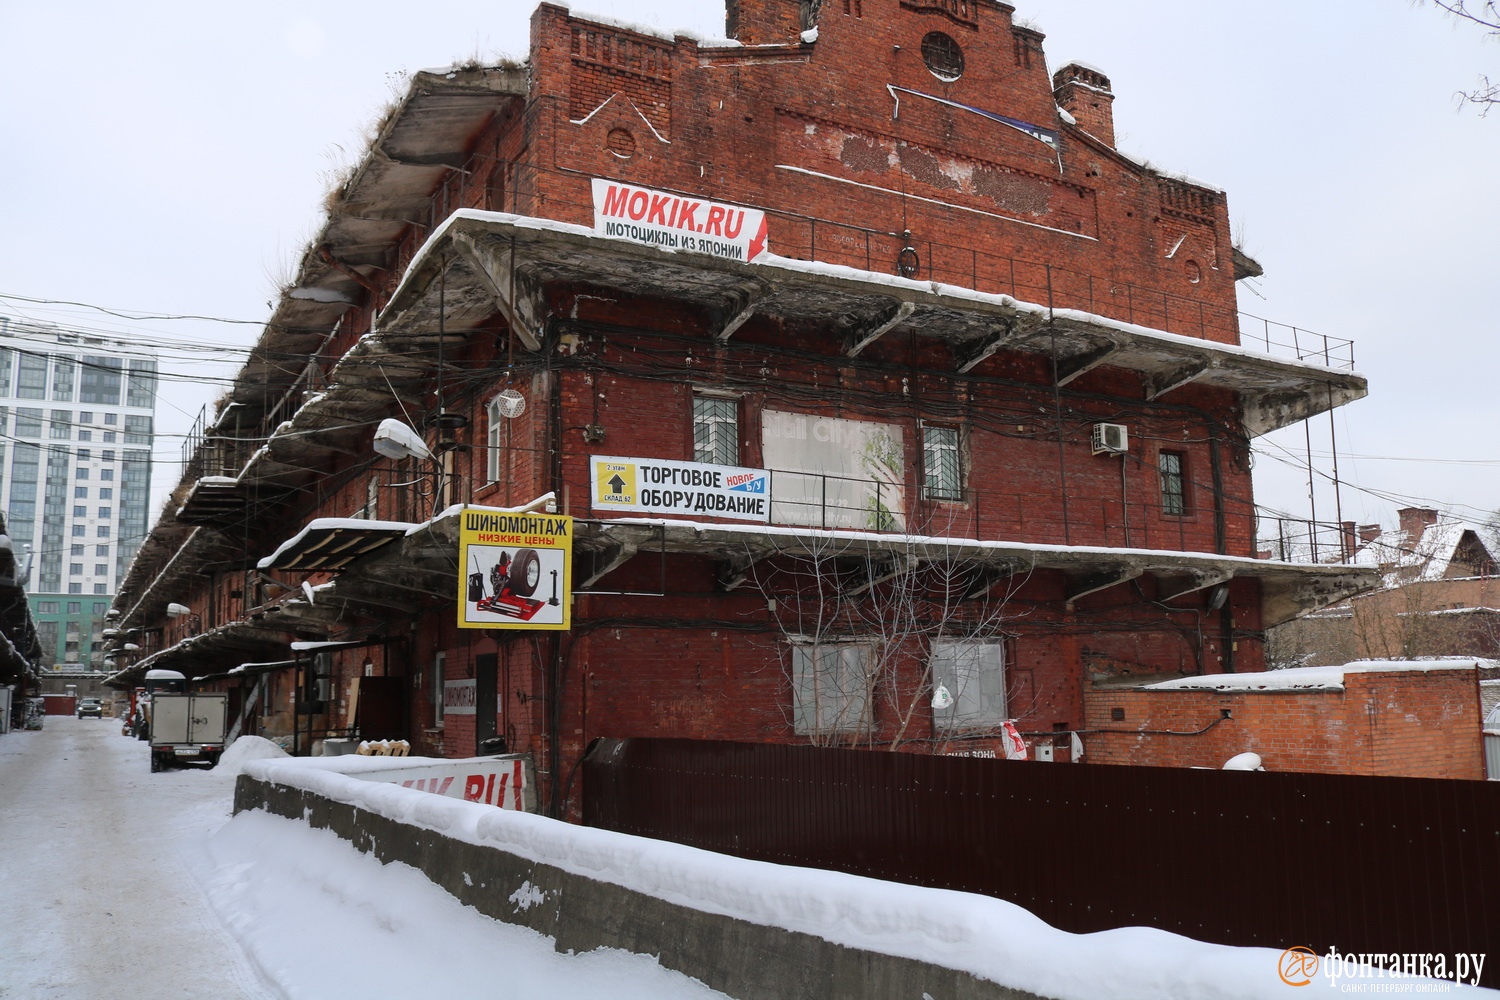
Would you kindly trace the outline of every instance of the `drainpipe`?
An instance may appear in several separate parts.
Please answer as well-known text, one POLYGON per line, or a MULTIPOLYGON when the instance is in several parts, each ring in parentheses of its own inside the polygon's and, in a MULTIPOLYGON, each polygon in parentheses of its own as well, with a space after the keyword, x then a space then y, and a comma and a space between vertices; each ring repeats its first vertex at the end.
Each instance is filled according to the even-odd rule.
MULTIPOLYGON (((1211 428, 1209 444, 1213 498, 1215 550, 1220 555, 1227 555, 1227 533, 1221 447, 1217 428, 1211 428)), ((1221 655, 1224 672, 1231 673, 1236 671, 1233 629, 1233 605, 1227 598, 1219 610, 1221 655)))
MULTIPOLYGON (((548 816, 560 819, 562 770, 560 758, 560 730, 562 723, 562 668, 563 664, 562 633, 552 631, 550 663, 546 673, 546 699, 547 739, 550 776, 548 800, 548 816)), ((548 363, 548 444, 550 463, 549 475, 552 490, 559 496, 565 496, 563 480, 563 413, 560 369, 548 363)), ((543 350, 549 350, 552 338, 548 336, 544 341, 543 350)), ((550 322, 546 331, 551 332, 550 322)))

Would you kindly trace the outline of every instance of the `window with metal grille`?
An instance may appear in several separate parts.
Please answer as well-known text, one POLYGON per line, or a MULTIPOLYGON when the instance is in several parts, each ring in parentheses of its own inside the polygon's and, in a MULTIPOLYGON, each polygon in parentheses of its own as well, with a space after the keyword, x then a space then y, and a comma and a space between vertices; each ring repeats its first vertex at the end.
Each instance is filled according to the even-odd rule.
POLYGON ((1184 516, 1187 512, 1186 482, 1185 471, 1185 457, 1182 453, 1162 450, 1159 454, 1159 472, 1161 496, 1161 509, 1164 516, 1184 516))
POLYGON ((800 735, 819 735, 866 732, 872 724, 870 681, 869 675, 871 647, 866 644, 808 644, 792 646, 793 718, 795 732, 800 735))
POLYGON ((933 642, 930 658, 931 680, 935 694, 941 689, 947 692, 946 704, 933 710, 935 728, 945 734, 998 729, 1007 719, 1004 645, 998 642, 933 642))
POLYGON ((734 466, 739 463, 738 440, 738 399, 731 397, 703 395, 696 395, 693 400, 693 419, 694 461, 711 464, 734 466))
POLYGON ((964 57, 962 49, 952 37, 942 32, 935 32, 928 33, 923 39, 921 45, 922 56, 927 67, 937 78, 950 82, 958 79, 964 71, 964 57))
POLYGON ((959 442, 960 437, 958 428, 938 425, 923 425, 924 494, 928 500, 961 500, 963 495, 962 468, 959 442))

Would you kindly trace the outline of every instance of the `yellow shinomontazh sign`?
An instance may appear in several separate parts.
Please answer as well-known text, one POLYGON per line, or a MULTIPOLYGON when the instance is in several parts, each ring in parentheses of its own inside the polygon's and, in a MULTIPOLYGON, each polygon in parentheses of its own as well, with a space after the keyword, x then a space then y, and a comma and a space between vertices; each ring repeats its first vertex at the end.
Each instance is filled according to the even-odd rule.
POLYGON ((573 520, 570 516, 465 507, 461 514, 460 531, 459 628, 539 629, 562 630, 570 629, 573 520))

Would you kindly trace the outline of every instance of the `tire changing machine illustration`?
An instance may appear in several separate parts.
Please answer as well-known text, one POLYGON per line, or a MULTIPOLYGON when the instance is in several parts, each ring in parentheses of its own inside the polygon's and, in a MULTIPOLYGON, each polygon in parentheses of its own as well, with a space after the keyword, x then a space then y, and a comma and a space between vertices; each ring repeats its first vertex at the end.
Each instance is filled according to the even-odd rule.
POLYGON ((559 605, 557 570, 552 570, 552 596, 546 602, 532 598, 540 582, 541 571, 539 554, 533 549, 519 549, 512 558, 508 552, 503 552, 489 574, 489 582, 494 596, 485 597, 485 574, 476 570, 468 575, 468 600, 479 610, 527 621, 534 617, 545 605, 559 605))

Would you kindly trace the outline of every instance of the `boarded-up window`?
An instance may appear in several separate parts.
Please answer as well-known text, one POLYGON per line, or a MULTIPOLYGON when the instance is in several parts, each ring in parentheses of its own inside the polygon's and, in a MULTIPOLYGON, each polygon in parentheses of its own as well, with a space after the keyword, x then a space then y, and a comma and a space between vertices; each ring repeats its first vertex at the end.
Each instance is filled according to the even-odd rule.
POLYGON ((945 734, 998 729, 1006 720, 1004 645, 998 642, 933 642, 930 660, 933 690, 945 689, 949 696, 945 708, 934 707, 934 724, 938 731, 945 734))
POLYGON ((807 644, 792 646, 793 711, 795 732, 800 735, 819 735, 863 732, 869 729, 872 721, 869 671, 870 647, 865 644, 807 644))

